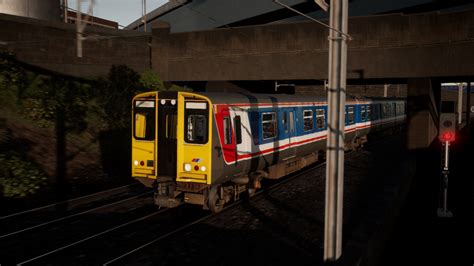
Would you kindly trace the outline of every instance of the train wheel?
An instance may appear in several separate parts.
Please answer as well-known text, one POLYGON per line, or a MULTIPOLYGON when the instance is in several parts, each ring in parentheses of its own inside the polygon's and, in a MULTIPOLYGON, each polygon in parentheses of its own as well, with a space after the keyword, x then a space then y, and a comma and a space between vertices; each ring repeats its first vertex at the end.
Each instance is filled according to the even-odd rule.
POLYGON ((222 211, 225 201, 222 199, 221 198, 220 187, 216 186, 212 186, 209 191, 208 198, 208 202, 209 208, 213 213, 217 213, 221 211, 222 211))

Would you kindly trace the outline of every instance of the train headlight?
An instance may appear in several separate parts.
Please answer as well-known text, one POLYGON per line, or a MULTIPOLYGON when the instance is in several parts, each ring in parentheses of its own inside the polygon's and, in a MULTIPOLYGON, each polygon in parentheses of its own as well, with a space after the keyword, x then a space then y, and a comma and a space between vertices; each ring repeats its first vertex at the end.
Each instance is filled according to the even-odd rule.
POLYGON ((171 104, 174 105, 176 104, 176 100, 172 99, 174 100, 171 100, 171 104))
POLYGON ((205 172, 206 171, 206 167, 205 166, 201 166, 200 170, 201 168, 201 171, 205 172))
POLYGON ((139 163, 138 160, 135 160, 134 163, 135 166, 138 166, 139 163))
POLYGON ((163 99, 159 102, 163 105, 167 104, 166 103, 166 100, 164 99, 163 99))
POLYGON ((191 171, 191 164, 187 163, 185 163, 184 166, 184 170, 188 172, 191 171))

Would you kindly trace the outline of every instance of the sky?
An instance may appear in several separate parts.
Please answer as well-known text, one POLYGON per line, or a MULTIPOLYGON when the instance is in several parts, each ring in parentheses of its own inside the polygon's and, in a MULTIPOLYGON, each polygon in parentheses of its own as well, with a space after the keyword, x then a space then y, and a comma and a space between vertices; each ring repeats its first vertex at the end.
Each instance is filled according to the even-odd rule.
MULTIPOLYGON (((93 10, 93 14, 94 16, 118 22, 121 28, 128 25, 137 19, 142 16, 142 0, 95 0, 95 4, 93 10)), ((147 13, 148 13, 165 3, 169 1, 165 0, 146 0, 147 13)), ((82 12, 86 12, 90 4, 91 0, 82 0, 81 8, 82 12)), ((77 9, 77 0, 68 0, 68 7, 72 9, 77 9)))

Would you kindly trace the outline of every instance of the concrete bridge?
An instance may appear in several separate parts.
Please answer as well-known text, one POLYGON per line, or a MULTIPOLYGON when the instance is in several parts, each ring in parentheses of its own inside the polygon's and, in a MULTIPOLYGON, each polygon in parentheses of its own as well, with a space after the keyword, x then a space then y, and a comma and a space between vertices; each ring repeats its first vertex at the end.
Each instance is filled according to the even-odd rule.
MULTIPOLYGON (((430 13, 411 15, 398 14, 353 18, 349 19, 349 33, 353 38, 348 45, 348 83, 360 80, 366 82, 373 79, 385 81, 395 79, 408 84, 408 147, 412 149, 425 148, 436 138, 438 130, 438 108, 440 101, 440 88, 439 79, 470 80, 474 75, 474 11, 466 11, 454 13, 430 13)), ((328 75, 328 52, 327 29, 313 22, 293 23, 219 29, 186 33, 170 33, 170 27, 165 23, 157 23, 152 30, 152 68, 164 79, 170 81, 196 81, 281 80, 326 80, 328 75)))
MULTIPOLYGON (((234 28, 228 28, 186 33, 171 33, 165 22, 153 27, 152 67, 164 80, 175 81, 253 80, 327 80, 328 30, 315 22, 301 22, 234 28)), ((348 79, 375 79, 437 77, 465 77, 474 75, 474 10, 454 13, 431 13, 412 15, 404 15, 398 14, 351 18, 349 22, 349 33, 354 39, 348 43, 348 79)))
MULTIPOLYGON (((328 48, 327 29, 312 22, 303 22, 217 29, 184 33, 171 33, 167 23, 155 23, 152 34, 90 27, 86 29, 87 39, 84 43, 84 58, 76 57, 74 25, 43 21, 0 14, 0 49, 14 53, 20 61, 62 74, 88 78, 106 75, 113 64, 126 64, 139 72, 152 68, 164 81, 179 82, 265 81, 286 80, 310 83, 327 79, 328 48)), ((348 44, 348 83, 366 84, 371 82, 402 83, 407 84, 409 115, 409 147, 414 149, 427 147, 437 135, 438 109, 440 98, 440 80, 463 81, 473 81, 474 75, 474 10, 450 13, 430 13, 411 15, 396 14, 350 18, 349 23, 349 32, 353 38, 348 44)))

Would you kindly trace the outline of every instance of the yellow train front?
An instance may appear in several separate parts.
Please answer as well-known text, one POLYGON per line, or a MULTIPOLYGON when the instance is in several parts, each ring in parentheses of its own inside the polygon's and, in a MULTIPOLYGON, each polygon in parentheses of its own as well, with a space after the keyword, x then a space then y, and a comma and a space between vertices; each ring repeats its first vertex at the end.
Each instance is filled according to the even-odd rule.
MULTIPOLYGON (((201 205, 206 209, 216 212, 220 211, 225 203, 239 198, 242 193, 254 194, 263 178, 278 179, 317 161, 319 152, 326 150, 327 120, 327 103, 325 98, 315 98, 292 95, 267 95, 232 93, 225 94, 215 93, 165 92, 140 93, 133 99, 132 156, 132 176, 147 186, 155 189, 155 204, 166 207, 174 207, 184 202, 201 205)), ((353 143, 366 136, 370 132, 402 123, 405 117, 405 101, 382 99, 381 100, 347 101, 346 112, 345 141, 353 143)))
POLYGON ((204 198, 204 192, 211 183, 211 147, 212 128, 209 124, 209 118, 211 114, 211 108, 209 100, 205 97, 193 93, 175 92, 150 92, 137 95, 133 101, 132 173, 133 177, 149 187, 155 187, 155 204, 167 207, 177 206, 182 201, 205 205, 204 198))

